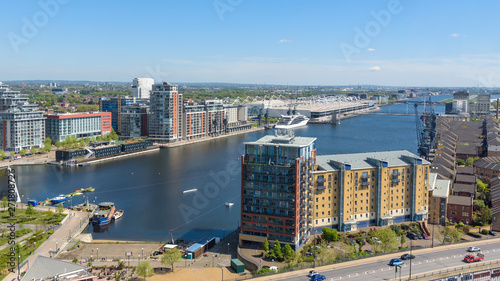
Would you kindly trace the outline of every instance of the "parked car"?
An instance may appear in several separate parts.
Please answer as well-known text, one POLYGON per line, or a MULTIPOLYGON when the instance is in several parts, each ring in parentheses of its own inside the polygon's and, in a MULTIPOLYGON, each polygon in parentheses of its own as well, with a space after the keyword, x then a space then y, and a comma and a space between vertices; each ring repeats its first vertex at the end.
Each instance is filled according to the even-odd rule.
POLYGON ((350 240, 350 244, 351 246, 355 246, 355 242, 352 240, 350 240))
POLYGON ((410 231, 407 235, 408 238, 413 240, 417 240, 418 239, 418 235, 415 233, 411 232, 410 231))
POLYGON ((327 278, 323 275, 317 274, 313 276, 312 275, 311 280, 314 281, 319 281, 324 280, 327 278))
POLYGON ((478 247, 472 246, 468 248, 467 251, 470 252, 478 252, 482 250, 478 247))
POLYGON ((417 234, 418 239, 424 239, 424 238, 421 234, 417 234))
POLYGON ((31 156, 33 154, 29 153, 26 153, 25 156, 31 156))
POLYGON ((313 270, 311 270, 308 275, 308 277, 314 277, 312 276, 319 274, 313 270))
POLYGON ((372 240, 376 243, 381 244, 381 243, 380 239, 376 237, 372 237, 372 240))
POLYGON ((429 240, 431 238, 426 234, 422 234, 422 235, 425 240, 429 240))
POLYGON ((355 241, 358 243, 361 243, 361 245, 365 245, 366 243, 363 239, 359 238, 355 241))
POLYGON ((4 160, 5 158, 7 160, 8 159, 12 159, 15 157, 9 156, 5 156, 4 160))
POLYGON ((277 273, 278 269, 276 266, 271 266, 269 269, 272 271, 276 271, 277 273))
POLYGON ((413 259, 416 257, 413 255, 407 254, 403 254, 401 257, 402 260, 408 260, 413 259))
POLYGON ((404 261, 398 258, 394 258, 396 259, 391 259, 389 263, 389 265, 393 266, 397 265, 401 265, 404 264, 404 261))
POLYGON ((374 253, 370 250, 365 250, 363 251, 371 255, 372 254, 374 253))
POLYGON ((490 229, 489 234, 493 236, 497 236, 497 233, 491 230, 490 229))
POLYGON ((15 160, 21 159, 21 156, 20 155, 16 155, 15 158, 15 160))

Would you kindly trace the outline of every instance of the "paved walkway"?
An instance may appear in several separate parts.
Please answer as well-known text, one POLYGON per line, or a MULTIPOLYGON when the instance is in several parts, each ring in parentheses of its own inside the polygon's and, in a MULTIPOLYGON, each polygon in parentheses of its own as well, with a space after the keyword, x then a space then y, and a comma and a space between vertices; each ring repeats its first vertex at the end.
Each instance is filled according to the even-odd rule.
MULTIPOLYGON (((39 255, 50 257, 52 257, 65 247, 65 246, 70 240, 81 232, 85 228, 88 223, 91 213, 85 212, 70 211, 70 215, 62 225, 56 229, 52 235, 40 246, 36 249, 34 253, 26 259, 22 267, 21 268, 21 272, 26 271, 30 265, 32 265, 35 258, 39 255)), ((12 280, 13 278, 17 278, 17 272, 15 273, 11 273, 3 280, 12 280)))

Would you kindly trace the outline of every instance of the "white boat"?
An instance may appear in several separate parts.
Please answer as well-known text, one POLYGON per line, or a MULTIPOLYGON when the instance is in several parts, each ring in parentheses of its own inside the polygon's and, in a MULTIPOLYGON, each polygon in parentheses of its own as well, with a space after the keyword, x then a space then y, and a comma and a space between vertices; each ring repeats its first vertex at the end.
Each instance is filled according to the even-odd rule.
POLYGON ((290 129, 299 127, 307 125, 309 118, 305 116, 300 114, 295 114, 297 115, 281 115, 281 116, 278 122, 275 127, 275 128, 280 129, 290 129))
POLYGON ((189 189, 191 190, 186 190, 182 192, 184 193, 188 193, 197 191, 197 189, 189 189))
POLYGON ((234 203, 229 202, 225 202, 225 206, 228 207, 230 207, 234 205, 234 203))
POLYGON ((116 220, 121 218, 123 216, 124 210, 119 210, 115 211, 114 215, 114 219, 116 220))

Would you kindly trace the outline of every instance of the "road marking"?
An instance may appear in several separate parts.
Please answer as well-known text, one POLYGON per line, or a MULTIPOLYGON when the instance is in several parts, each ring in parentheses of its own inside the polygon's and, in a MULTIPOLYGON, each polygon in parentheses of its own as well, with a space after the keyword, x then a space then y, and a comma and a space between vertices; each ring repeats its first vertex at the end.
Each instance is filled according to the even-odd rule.
POLYGON ((489 253, 489 251, 485 251, 485 253, 489 253))
POLYGON ((339 280, 343 278, 340 276, 336 277, 335 279, 331 278, 331 280, 339 280))

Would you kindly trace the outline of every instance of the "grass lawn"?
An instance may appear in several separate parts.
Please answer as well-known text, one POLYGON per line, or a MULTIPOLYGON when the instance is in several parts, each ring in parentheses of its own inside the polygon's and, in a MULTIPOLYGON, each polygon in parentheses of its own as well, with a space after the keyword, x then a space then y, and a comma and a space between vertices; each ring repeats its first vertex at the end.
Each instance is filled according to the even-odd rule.
MULTIPOLYGON (((4 229, 4 233, 0 236, 0 246, 4 245, 4 244, 8 243, 9 239, 9 237, 8 237, 10 233, 7 229, 4 229)), ((21 228, 23 229, 16 230, 16 238, 22 237, 22 236, 32 232, 32 230, 28 228, 21 228)))
POLYGON ((16 208, 15 219, 11 219, 7 211, 1 212, 1 219, 0 223, 4 224, 5 223, 14 223, 18 225, 21 224, 39 224, 54 225, 58 225, 63 220, 66 215, 61 213, 55 213, 51 211, 46 211, 42 212, 36 211, 32 215, 26 214, 27 209, 22 209, 16 208))
MULTIPOLYGON (((43 230, 39 230, 33 235, 29 238, 16 244, 16 249, 15 253, 16 259, 15 263, 17 267, 17 256, 20 255, 20 264, 35 250, 35 245, 37 249, 53 232, 52 230, 45 232, 43 230)), ((11 251, 11 247, 8 247, 0 251, 0 269, 1 267, 0 275, 0 279, 4 279, 8 275, 9 271, 8 272, 9 267, 8 263, 10 258, 11 251)))

